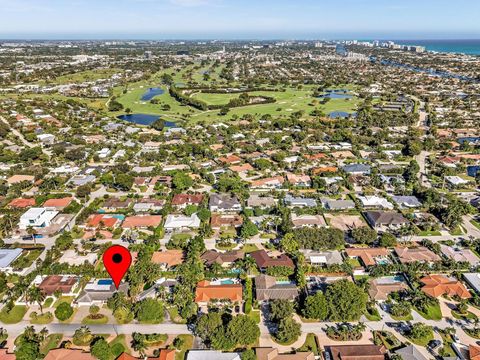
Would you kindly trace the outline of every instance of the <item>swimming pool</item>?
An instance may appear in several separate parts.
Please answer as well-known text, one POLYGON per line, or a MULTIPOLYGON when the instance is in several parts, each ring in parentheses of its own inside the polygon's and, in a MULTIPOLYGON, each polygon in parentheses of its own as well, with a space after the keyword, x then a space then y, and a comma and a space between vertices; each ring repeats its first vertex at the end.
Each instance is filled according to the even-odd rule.
POLYGON ((276 281, 276 284, 279 285, 288 285, 292 284, 292 282, 288 280, 280 280, 276 281))
POLYGON ((223 285, 231 285, 236 283, 234 281, 230 279, 225 279, 227 280, 222 280, 219 282, 223 285))
POLYGON ((102 280, 98 280, 98 285, 112 285, 113 283, 113 281, 109 279, 100 279, 102 280))
POLYGON ((382 277, 377 279, 377 283, 380 284, 394 284, 398 283, 405 282, 405 279, 403 275, 396 275, 394 276, 388 276, 382 277))

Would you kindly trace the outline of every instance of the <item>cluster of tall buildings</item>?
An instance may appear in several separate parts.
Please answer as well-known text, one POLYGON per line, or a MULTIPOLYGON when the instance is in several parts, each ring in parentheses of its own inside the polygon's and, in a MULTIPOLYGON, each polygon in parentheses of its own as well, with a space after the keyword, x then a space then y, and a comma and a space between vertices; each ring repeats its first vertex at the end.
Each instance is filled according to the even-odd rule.
POLYGON ((418 53, 422 53, 426 51, 426 49, 424 46, 412 45, 408 45, 398 44, 392 41, 383 41, 385 42, 377 41, 370 42, 368 41, 351 41, 345 43, 349 44, 353 44, 362 46, 373 47, 377 47, 393 49, 408 51, 410 51, 418 53))

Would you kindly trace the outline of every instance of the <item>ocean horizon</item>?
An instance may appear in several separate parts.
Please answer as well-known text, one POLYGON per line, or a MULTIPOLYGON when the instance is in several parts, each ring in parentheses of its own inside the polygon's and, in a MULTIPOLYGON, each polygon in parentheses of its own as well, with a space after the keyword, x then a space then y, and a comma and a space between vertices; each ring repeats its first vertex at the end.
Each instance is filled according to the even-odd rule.
POLYGON ((393 42, 403 45, 413 45, 424 46, 428 52, 429 51, 451 53, 461 53, 469 55, 480 55, 480 39, 448 39, 442 40, 397 40, 393 42))

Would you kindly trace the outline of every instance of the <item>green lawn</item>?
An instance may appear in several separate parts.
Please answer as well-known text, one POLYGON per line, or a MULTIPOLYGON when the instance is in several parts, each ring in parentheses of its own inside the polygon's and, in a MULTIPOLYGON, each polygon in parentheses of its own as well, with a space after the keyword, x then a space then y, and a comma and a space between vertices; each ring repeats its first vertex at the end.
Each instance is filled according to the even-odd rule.
POLYGON ((450 335, 441 330, 440 329, 439 333, 441 336, 444 345, 440 350, 439 354, 444 357, 454 357, 457 355, 456 354, 451 345, 454 341, 450 335))
POLYGON ((119 335, 109 343, 110 346, 115 359, 124 352, 129 353, 130 353, 130 351, 129 347, 126 342, 125 335, 121 334, 122 335, 119 335))
POLYGON ((171 321, 177 324, 186 324, 187 321, 180 316, 178 312, 178 310, 176 306, 171 306, 173 307, 169 307, 167 310, 169 314, 171 321))
MULTIPOLYGON (((143 113, 162 116, 165 120, 186 120, 192 122, 203 121, 207 122, 228 121, 235 115, 240 117, 246 114, 255 115, 259 117, 266 114, 276 117, 288 115, 298 111, 303 111, 306 117, 316 108, 327 114, 333 111, 353 112, 361 101, 355 97, 349 100, 341 99, 332 99, 325 104, 321 104, 319 100, 313 97, 314 85, 305 85, 300 88, 294 87, 286 87, 284 92, 263 91, 251 92, 252 95, 268 96, 276 98, 276 103, 251 105, 231 109, 226 116, 218 116, 219 110, 200 111, 189 106, 184 106, 171 97, 166 86, 160 86, 160 77, 164 72, 172 74, 171 70, 156 73, 150 80, 129 84, 127 92, 123 93, 125 89, 121 87, 114 88, 114 93, 120 103, 126 108, 130 108, 133 113, 143 113), (162 87, 165 93, 154 97, 160 104, 153 104, 149 101, 141 101, 141 95, 150 87, 162 87), (170 110, 162 110, 165 105, 169 106, 170 110)), ((191 96, 211 104, 219 105, 228 103, 230 99, 239 97, 241 94, 218 94, 196 93, 191 96)), ((173 72, 175 82, 186 83, 185 73, 189 71, 192 67, 187 67, 179 73, 173 72)), ((200 72, 206 68, 200 70, 196 69, 193 74, 193 80, 206 85, 200 72)), ((230 87, 236 86, 235 81, 224 85, 230 87)), ((116 116, 125 112, 117 112, 110 115, 116 116)))
POLYGON ((392 332, 386 331, 373 331, 374 339, 380 339, 383 344, 388 350, 395 349, 401 346, 402 343, 398 340, 392 332))
POLYGON ((0 310, 0 322, 4 323, 5 324, 15 324, 21 321, 25 315, 28 309, 28 307, 24 305, 15 305, 10 312, 6 312, 3 308, 1 312, 0 310))
POLYGON ((53 305, 54 308, 58 307, 59 304, 63 302, 70 304, 73 302, 74 298, 73 296, 61 296, 61 297, 57 299, 53 305))
POLYGON ((421 231, 419 234, 419 236, 441 236, 441 232, 439 231, 421 231))
POLYGON ((181 348, 179 349, 180 351, 176 353, 175 358, 175 360, 184 360, 186 352, 192 348, 193 346, 193 341, 194 339, 192 335, 188 334, 181 334, 183 335, 178 335, 177 337, 182 339, 183 340, 183 344, 181 348))
POLYGON ((370 321, 378 321, 382 320, 382 319, 377 309, 375 308, 370 311, 367 309, 364 313, 365 317, 370 321))
POLYGON ((452 311, 452 316, 460 320, 470 320, 475 321, 478 317, 473 313, 469 311, 465 314, 458 313, 457 311, 453 310, 452 311))
POLYGON ((96 318, 92 318, 88 315, 83 319, 81 323, 84 324, 90 325, 101 324, 107 324, 108 322, 108 317, 104 315, 102 317, 96 318))
POLYGON ((190 239, 192 236, 189 234, 185 234, 179 233, 181 234, 173 234, 171 237, 172 240, 182 241, 186 241, 190 239))
POLYGON ((13 262, 12 267, 18 269, 22 269, 30 267, 33 263, 40 255, 43 251, 43 249, 36 249, 32 250, 25 250, 20 257, 13 262))
POLYGON ((347 261, 353 268, 363 267, 362 266, 359 260, 355 258, 348 258, 347 261))
POLYGON ((245 244, 242 248, 241 250, 245 253, 247 254, 258 250, 258 247, 254 244, 245 244))
POLYGON ((413 309, 418 312, 421 316, 428 320, 440 320, 442 319, 442 315, 441 310, 439 305, 435 305, 437 306, 430 306, 427 310, 427 312, 423 312, 416 308, 413 309))
POLYGON ((308 333, 305 342, 300 348, 296 349, 296 351, 301 352, 305 352, 312 351, 316 357, 317 355, 318 357, 319 353, 317 341, 315 334, 312 333, 308 333))
POLYGON ((253 310, 247 315, 250 317, 258 324, 260 323, 261 319, 260 311, 258 310, 253 310))
POLYGON ((53 313, 49 312, 45 312, 44 314, 40 314, 40 312, 35 318, 31 318, 30 321, 32 324, 36 324, 43 325, 51 323, 54 319, 53 313))
POLYGON ((50 297, 46 299, 43 305, 44 308, 49 308, 52 304, 54 300, 52 297, 50 297))
POLYGON ((60 344, 63 337, 63 335, 61 334, 49 334, 43 343, 39 351, 43 354, 47 354, 50 350, 58 348, 60 344))
POLYGON ((450 233, 453 236, 459 236, 464 234, 464 230, 462 226, 457 226, 456 228, 451 230, 450 233))
POLYGON ((476 220, 471 219, 473 220, 470 221, 472 225, 473 225, 477 228, 480 229, 480 222, 479 222, 476 220))
POLYGON ((419 339, 406 336, 411 342, 417 345, 424 347, 434 338, 433 335, 431 336, 427 336, 419 339))

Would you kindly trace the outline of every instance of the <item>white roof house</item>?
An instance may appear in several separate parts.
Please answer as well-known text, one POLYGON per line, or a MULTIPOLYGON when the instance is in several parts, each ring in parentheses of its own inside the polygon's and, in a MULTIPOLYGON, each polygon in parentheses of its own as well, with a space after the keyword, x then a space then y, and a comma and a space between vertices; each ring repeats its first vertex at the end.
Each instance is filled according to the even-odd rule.
POLYGON ((55 141, 55 136, 52 134, 39 134, 38 136, 37 134, 37 139, 41 142, 45 144, 53 144, 55 141))
POLYGON ((445 180, 450 183, 450 184, 455 186, 464 185, 469 183, 470 182, 458 176, 445 176, 445 180))
POLYGON ((379 207, 387 209, 393 209, 394 205, 390 203, 387 199, 381 197, 375 196, 358 196, 358 200, 362 203, 362 206, 367 207, 379 207))
POLYGON ((167 230, 172 230, 186 228, 196 228, 200 227, 200 220, 196 214, 192 214, 190 217, 182 215, 167 215, 164 227, 167 230))
POLYGON ((39 208, 34 207, 29 209, 20 217, 19 228, 25 230, 30 226, 39 228, 46 227, 50 225, 52 220, 59 212, 51 209, 52 208, 47 208, 43 207, 39 208))
POLYGON ((191 350, 187 353, 186 360, 241 360, 240 353, 234 352, 230 353, 213 350, 191 350))
POLYGON ((75 166, 67 165, 64 165, 51 169, 51 172, 57 174, 70 174, 78 172, 80 170, 79 167, 75 166))
POLYGON ((98 156, 102 159, 103 158, 104 158, 108 157, 111 152, 111 150, 107 148, 102 148, 101 150, 97 151, 98 156))
POLYGON ((114 159, 117 159, 122 157, 126 155, 126 151, 123 149, 121 149, 117 151, 113 156, 114 159))

